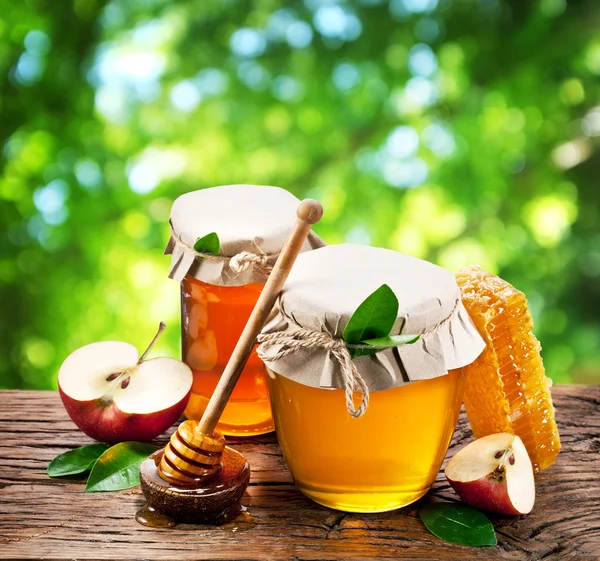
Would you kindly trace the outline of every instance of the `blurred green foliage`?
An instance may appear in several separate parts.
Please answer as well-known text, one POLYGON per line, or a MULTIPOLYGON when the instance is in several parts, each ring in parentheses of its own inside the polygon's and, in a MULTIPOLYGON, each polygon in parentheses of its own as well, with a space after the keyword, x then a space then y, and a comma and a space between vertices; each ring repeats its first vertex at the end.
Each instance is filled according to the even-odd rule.
POLYGON ((54 388, 58 366, 69 352, 86 343, 111 338, 129 341, 143 349, 162 318, 170 325, 158 352, 179 353, 179 286, 166 278, 168 258, 163 256, 171 201, 185 191, 228 183, 275 184, 322 201, 327 212, 316 231, 331 244, 347 241, 385 246, 425 258, 454 270, 473 261, 501 275, 529 295, 549 374, 556 381, 599 382, 600 355, 600 204, 600 4, 595 0, 367 0, 354 1, 196 0, 0 0, 0 350, 0 388, 54 388))

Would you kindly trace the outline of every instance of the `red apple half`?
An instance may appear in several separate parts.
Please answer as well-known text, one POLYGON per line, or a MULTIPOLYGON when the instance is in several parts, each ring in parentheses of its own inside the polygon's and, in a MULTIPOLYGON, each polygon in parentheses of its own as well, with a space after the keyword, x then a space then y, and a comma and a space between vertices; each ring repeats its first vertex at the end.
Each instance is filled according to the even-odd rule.
POLYGON ((520 515, 529 513, 533 507, 535 499, 535 488, 533 468, 525 446, 519 437, 508 433, 498 433, 483 437, 472 442, 455 454, 448 463, 445 470, 446 478, 459 496, 466 502, 479 509, 506 515, 520 515))
POLYGON ((143 360, 147 352, 140 359, 137 348, 125 342, 107 341, 93 343, 80 348, 69 355, 60 368, 58 376, 59 391, 64 405, 73 422, 87 435, 101 442, 113 443, 125 441, 149 441, 168 429, 181 415, 187 403, 191 391, 193 375, 189 367, 182 362, 169 358, 158 358, 143 360))

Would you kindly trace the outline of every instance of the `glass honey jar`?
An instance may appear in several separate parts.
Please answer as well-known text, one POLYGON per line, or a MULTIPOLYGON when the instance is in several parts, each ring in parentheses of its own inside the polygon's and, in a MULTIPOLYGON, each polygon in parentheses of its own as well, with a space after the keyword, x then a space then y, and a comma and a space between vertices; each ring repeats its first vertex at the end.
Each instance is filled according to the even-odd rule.
MULTIPOLYGON (((170 277, 181 282, 182 360, 192 369, 194 376, 192 391, 185 413, 186 418, 199 420, 203 413, 277 257, 295 220, 298 199, 290 193, 277 187, 242 185, 230 185, 204 189, 182 195, 174 202, 171 212, 171 237, 166 252, 172 255, 170 277)), ((253 350, 217 428, 226 435, 248 436, 266 433, 274 429, 264 365, 253 350)), ((322 246, 323 242, 311 231, 303 251, 322 246)))
POLYGON ((426 493, 436 478, 452 437, 462 401, 462 366, 470 363, 483 351, 484 343, 462 305, 458 288, 451 272, 424 261, 385 249, 351 245, 325 247, 299 256, 276 305, 276 313, 260 335, 259 354, 267 366, 269 391, 278 439, 287 464, 297 486, 308 497, 328 507, 352 512, 377 512, 395 509, 414 502, 426 493), (349 344, 343 340, 350 319, 363 301, 383 285, 389 287, 400 303, 389 335, 412 334, 420 336, 412 343, 388 348, 378 347, 373 354, 351 358, 353 348, 365 348, 365 344, 349 344))

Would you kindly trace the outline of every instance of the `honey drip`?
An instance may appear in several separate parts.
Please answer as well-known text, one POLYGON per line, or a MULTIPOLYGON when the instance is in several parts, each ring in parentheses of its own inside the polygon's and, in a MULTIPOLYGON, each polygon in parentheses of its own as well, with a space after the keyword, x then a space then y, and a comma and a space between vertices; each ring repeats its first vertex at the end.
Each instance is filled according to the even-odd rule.
POLYGON ((560 442, 550 392, 551 380, 545 376, 545 371, 540 354, 541 345, 532 333, 533 323, 525 295, 504 280, 475 266, 470 266, 459 271, 456 276, 462 295, 463 304, 488 345, 476 361, 464 368, 465 381, 464 400, 467 413, 475 437, 479 438, 493 433, 506 432, 518 435, 524 442, 536 472, 543 470, 552 464, 560 450, 560 442))

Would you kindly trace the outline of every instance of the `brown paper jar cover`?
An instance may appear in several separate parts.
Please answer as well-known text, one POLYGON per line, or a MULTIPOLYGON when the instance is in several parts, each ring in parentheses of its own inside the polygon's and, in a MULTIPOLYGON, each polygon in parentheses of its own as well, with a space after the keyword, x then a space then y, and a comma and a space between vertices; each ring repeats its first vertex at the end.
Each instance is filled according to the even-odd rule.
MULTIPOLYGON (((273 265, 295 221, 299 200, 289 192, 279 187, 251 185, 226 185, 189 192, 177 198, 173 203, 170 217, 171 237, 164 253, 172 256, 169 276, 179 282, 188 274, 201 281, 216 285, 229 286, 239 286, 255 282, 264 283, 269 275, 263 268, 251 266, 238 273, 230 267, 231 258, 246 252, 261 256, 268 256, 268 264, 273 265), (192 248, 196 240, 212 232, 218 235, 221 247, 219 256, 201 255, 192 248)), ((304 245, 303 251, 323 246, 324 242, 312 231, 304 245)))
MULTIPOLYGON (((325 333, 340 340, 350 318, 361 302, 383 284, 388 284, 399 300, 399 309, 396 321, 390 334, 424 334, 416 343, 397 347, 354 359, 355 364, 370 391, 378 391, 396 387, 414 381, 434 378, 473 362, 483 350, 485 344, 460 301, 460 292, 452 272, 426 261, 391 250, 359 245, 344 244, 324 247, 299 256, 277 301, 274 312, 262 333, 282 332, 291 334, 301 328, 325 333)), ((299 350, 277 360, 269 360, 282 347, 275 345, 261 349, 261 357, 269 369, 283 376, 312 387, 343 388, 344 384, 338 361, 322 348, 299 350)))

